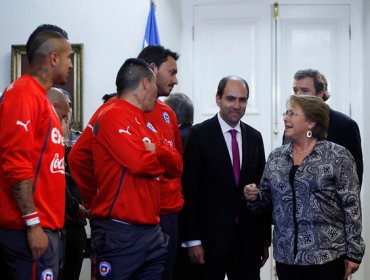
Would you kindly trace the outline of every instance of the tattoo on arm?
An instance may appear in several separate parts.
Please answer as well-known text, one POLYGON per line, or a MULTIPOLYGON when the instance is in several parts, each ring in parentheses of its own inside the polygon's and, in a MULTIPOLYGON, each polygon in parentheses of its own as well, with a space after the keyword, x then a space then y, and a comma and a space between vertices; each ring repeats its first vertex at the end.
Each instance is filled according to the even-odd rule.
POLYGON ((23 181, 13 187, 13 194, 17 204, 20 210, 22 215, 25 215, 36 211, 36 209, 34 203, 33 197, 32 180, 28 179, 23 181))

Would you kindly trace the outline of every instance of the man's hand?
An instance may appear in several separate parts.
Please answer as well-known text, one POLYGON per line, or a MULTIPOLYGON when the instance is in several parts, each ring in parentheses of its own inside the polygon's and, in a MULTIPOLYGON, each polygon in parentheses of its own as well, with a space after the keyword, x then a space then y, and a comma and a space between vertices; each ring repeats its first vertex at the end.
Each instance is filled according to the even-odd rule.
POLYGON ((197 264, 203 264, 205 263, 204 258, 204 251, 202 245, 198 245, 196 246, 195 246, 188 248, 188 255, 191 262, 197 264))
POLYGON ((48 247, 48 238, 42 228, 39 225, 28 229, 27 232, 28 243, 33 256, 34 260, 36 260, 45 252, 48 247))
POLYGON ((245 186, 243 192, 244 192, 244 196, 247 201, 251 202, 256 200, 259 194, 259 191, 256 185, 256 184, 252 183, 254 184, 249 184, 245 186))
POLYGON ((145 141, 142 142, 144 143, 146 150, 147 150, 153 153, 155 153, 155 145, 152 143, 145 141))
MULTIPOLYGON (((22 217, 31 213, 37 213, 33 200, 32 179, 26 179, 13 187, 13 194, 16 202, 22 215, 22 217)), ((27 238, 28 242, 32 255, 35 260, 39 258, 44 252, 48 246, 48 238, 47 236, 39 224, 33 224, 27 230, 27 238)))
POLYGON ((261 257, 261 267, 263 267, 268 259, 269 257, 269 247, 267 246, 264 247, 263 255, 261 257))
POLYGON ((352 262, 348 260, 345 260, 345 274, 343 279, 346 280, 347 280, 349 276, 357 271, 359 267, 359 264, 352 262))

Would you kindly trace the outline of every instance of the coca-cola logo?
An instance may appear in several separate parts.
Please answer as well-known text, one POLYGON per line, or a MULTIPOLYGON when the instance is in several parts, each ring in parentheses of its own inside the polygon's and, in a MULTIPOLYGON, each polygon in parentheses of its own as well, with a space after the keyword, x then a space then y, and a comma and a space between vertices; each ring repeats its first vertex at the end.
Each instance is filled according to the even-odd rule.
POLYGON ((58 129, 54 127, 51 132, 51 139, 54 144, 59 144, 63 145, 63 136, 58 129))
POLYGON ((59 173, 63 174, 65 173, 64 162, 64 157, 60 159, 59 160, 59 155, 57 152, 54 156, 53 160, 51 161, 50 168, 50 172, 56 174, 54 173, 59 173))

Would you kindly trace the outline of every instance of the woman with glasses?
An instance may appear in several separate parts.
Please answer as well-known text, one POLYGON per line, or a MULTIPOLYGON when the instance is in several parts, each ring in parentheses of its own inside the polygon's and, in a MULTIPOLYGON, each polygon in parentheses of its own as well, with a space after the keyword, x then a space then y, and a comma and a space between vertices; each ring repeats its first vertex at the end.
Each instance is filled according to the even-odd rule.
POLYGON ((298 96, 292 95, 289 100, 284 114, 285 134, 290 138, 291 142, 276 149, 270 154, 259 186, 252 184, 245 187, 244 194, 251 211, 272 211, 274 228, 273 241, 273 250, 279 280, 339 280, 346 279, 359 268, 364 252, 364 244, 361 234, 362 229, 359 180, 356 171, 356 167, 353 157, 347 149, 334 143, 325 140, 329 121, 329 108, 322 99, 314 96, 298 96))

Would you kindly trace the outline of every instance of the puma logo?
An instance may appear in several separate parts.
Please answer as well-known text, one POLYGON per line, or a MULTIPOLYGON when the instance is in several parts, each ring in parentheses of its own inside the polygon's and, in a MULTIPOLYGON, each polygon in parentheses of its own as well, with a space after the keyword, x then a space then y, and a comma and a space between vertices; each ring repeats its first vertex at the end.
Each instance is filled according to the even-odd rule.
POLYGON ((17 120, 16 125, 18 125, 23 126, 26 132, 28 132, 28 125, 30 122, 30 120, 29 120, 25 123, 24 123, 21 121, 17 120))
POLYGON ((118 132, 121 133, 125 133, 129 135, 131 135, 131 133, 129 131, 129 125, 126 130, 122 129, 119 129, 118 132))

